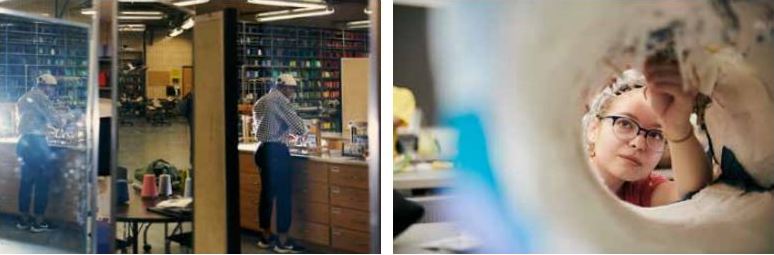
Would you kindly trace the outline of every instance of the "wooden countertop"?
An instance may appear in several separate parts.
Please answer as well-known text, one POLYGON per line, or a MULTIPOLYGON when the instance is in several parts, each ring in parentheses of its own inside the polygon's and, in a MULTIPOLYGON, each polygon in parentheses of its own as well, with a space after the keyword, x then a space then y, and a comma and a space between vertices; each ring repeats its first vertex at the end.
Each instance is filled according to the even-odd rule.
MULTIPOLYGON (((292 157, 307 159, 313 161, 326 163, 341 164, 361 166, 368 166, 368 162, 362 159, 353 157, 337 156, 323 156, 305 155, 291 154, 292 157)), ((239 143, 239 153, 254 153, 257 149, 260 143, 239 143)))

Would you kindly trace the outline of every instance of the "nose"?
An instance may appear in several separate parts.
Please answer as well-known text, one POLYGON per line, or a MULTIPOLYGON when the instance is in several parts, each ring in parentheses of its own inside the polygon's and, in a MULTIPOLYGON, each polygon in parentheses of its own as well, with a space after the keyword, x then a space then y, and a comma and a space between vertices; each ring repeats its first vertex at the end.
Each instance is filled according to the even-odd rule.
POLYGON ((634 138, 629 141, 629 146, 642 150, 645 150, 647 145, 646 142, 646 138, 644 133, 638 133, 634 138))

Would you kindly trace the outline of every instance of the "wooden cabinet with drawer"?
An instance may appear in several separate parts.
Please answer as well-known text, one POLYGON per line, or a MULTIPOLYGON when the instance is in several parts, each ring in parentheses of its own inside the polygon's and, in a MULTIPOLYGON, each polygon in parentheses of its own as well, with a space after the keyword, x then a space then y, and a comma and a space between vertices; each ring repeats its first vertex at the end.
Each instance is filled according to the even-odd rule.
POLYGON ((331 246, 335 248, 343 250, 356 252, 361 253, 368 253, 370 248, 370 235, 366 233, 344 229, 343 228, 333 227, 331 233, 331 246))
POLYGON ((334 206, 331 207, 330 217, 331 225, 334 227, 341 227, 349 229, 368 232, 370 224, 369 223, 369 212, 351 209, 334 206))
POLYGON ((369 197, 368 190, 351 188, 343 187, 335 185, 330 185, 330 200, 332 205, 340 206, 342 207, 361 210, 368 211, 369 209, 369 197))
MULTIPOLYGON (((361 165, 341 164, 318 160, 299 157, 293 157, 291 167, 293 191, 292 198, 292 222, 290 232, 290 236, 309 243, 331 247, 341 251, 369 253, 369 211, 368 174, 367 166, 361 165)), ((246 229, 258 231, 258 215, 261 187, 260 170, 254 165, 252 152, 240 152, 240 204, 241 226, 246 229)), ((271 222, 273 227, 275 220, 274 215, 271 222)))
POLYGON ((368 171, 366 166, 361 166, 338 164, 329 164, 328 168, 330 176, 330 184, 336 185, 355 188, 368 189, 369 186, 368 171))

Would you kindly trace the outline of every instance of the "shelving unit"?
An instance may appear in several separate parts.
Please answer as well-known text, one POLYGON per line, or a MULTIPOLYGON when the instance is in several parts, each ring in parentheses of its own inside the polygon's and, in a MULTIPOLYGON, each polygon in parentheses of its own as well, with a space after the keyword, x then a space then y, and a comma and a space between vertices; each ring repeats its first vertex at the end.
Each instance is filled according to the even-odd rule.
POLYGON ((49 23, 44 23, 7 15, 0 14, 0 84, 0 102, 14 102, 36 84, 37 77, 42 74, 49 73, 57 77, 59 84, 57 88, 57 95, 53 97, 57 103, 68 107, 85 109, 87 100, 88 62, 88 29, 49 23))
POLYGON ((122 70, 119 76, 118 84, 119 88, 119 96, 125 95, 129 98, 145 97, 146 76, 145 60, 145 53, 141 50, 121 50, 119 53, 119 61, 120 65, 118 69, 122 70), (131 71, 123 71, 130 62, 137 67, 141 63, 142 65, 131 71))
POLYGON ((268 91, 271 82, 284 73, 292 73, 299 81, 299 86, 294 103, 298 106, 301 117, 307 119, 319 119, 324 132, 342 132, 341 99, 341 57, 368 57, 368 34, 364 32, 355 32, 343 30, 267 25, 254 23, 242 22, 238 26, 239 36, 238 41, 240 93, 243 103, 252 103, 268 91))

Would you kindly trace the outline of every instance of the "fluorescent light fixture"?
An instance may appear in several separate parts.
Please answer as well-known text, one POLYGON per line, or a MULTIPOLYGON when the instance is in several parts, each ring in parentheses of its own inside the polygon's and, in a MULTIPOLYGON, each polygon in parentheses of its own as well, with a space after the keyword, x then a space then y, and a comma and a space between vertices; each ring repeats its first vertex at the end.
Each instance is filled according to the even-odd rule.
POLYGON ((183 33, 185 30, 180 28, 176 28, 172 30, 168 36, 171 37, 175 37, 183 33))
POLYGON ((94 9, 90 8, 83 8, 85 9, 81 9, 81 14, 84 15, 95 15, 96 13, 96 11, 94 9))
MULTIPOLYGON (((327 9, 322 9, 310 11, 305 11, 291 10, 286 14, 270 16, 263 16, 263 17, 256 15, 256 20, 259 22, 267 22, 271 21, 292 19, 297 18, 317 16, 329 15, 334 13, 336 11, 332 8, 325 8, 327 9)), ((298 9, 301 10, 306 10, 304 9, 298 9)))
POLYGON ((163 18, 162 16, 118 16, 118 19, 121 20, 159 20, 163 18))
POLYGON ((247 0, 248 3, 255 4, 267 5, 278 6, 294 7, 305 8, 323 8, 327 6, 326 2, 319 0, 247 0))
POLYGON ((294 13, 305 12, 309 11, 325 9, 327 7, 314 7, 312 8, 308 8, 292 9, 276 11, 267 12, 259 13, 255 16, 258 17, 273 16, 278 15, 294 13))
POLYGON ((184 1, 180 1, 173 3, 175 6, 179 6, 181 7, 194 5, 207 3, 211 0, 182 0, 184 1))
POLYGON ((145 25, 139 24, 135 24, 137 25, 119 25, 119 31, 124 32, 144 32, 146 28, 145 29, 145 25))
POLYGON ((181 24, 181 28, 187 30, 187 29, 191 29, 195 24, 195 22, 192 17, 184 21, 182 25, 181 24))
POLYGON ((146 27, 145 24, 121 24, 117 27, 119 27, 119 31, 134 32, 141 32, 145 31, 146 27))
POLYGON ((370 15, 372 14, 372 12, 369 8, 365 8, 364 11, 365 14, 370 15))
POLYGON ((370 25, 370 20, 362 20, 358 21, 355 21, 347 22, 346 25, 349 26, 368 25, 370 25))
POLYGON ((120 14, 123 15, 152 15, 154 16, 159 15, 163 15, 163 13, 158 11, 121 11, 120 14))
POLYGON ((158 2, 158 0, 119 0, 119 2, 130 3, 151 3, 158 2))

